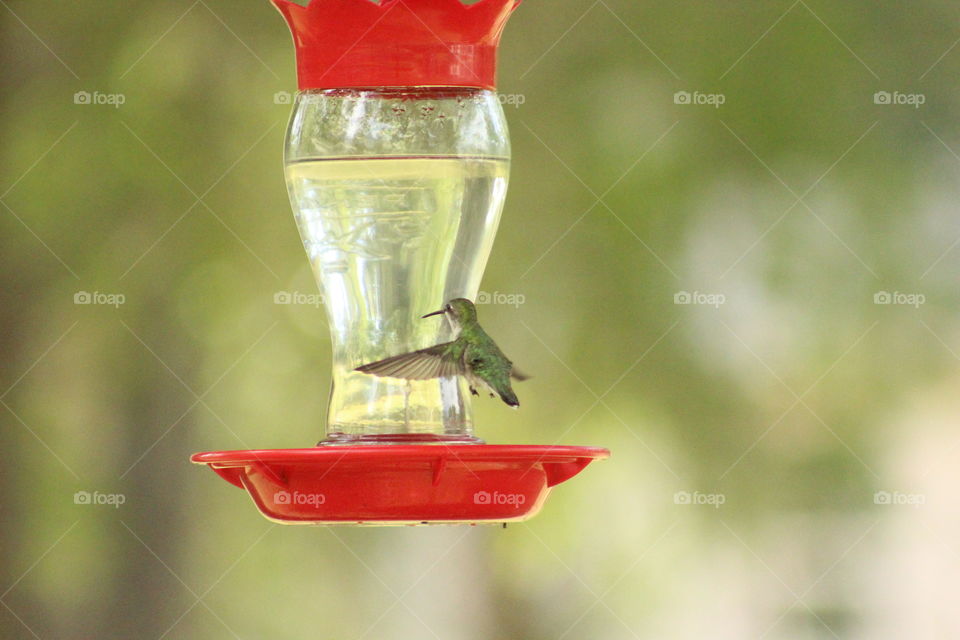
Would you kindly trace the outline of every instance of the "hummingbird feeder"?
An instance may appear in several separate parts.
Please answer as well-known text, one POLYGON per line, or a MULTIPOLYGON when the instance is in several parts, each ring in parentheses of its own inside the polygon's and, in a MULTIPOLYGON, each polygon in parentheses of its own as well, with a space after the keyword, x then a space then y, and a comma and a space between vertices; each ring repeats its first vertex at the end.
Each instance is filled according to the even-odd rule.
POLYGON ((363 364, 452 340, 457 328, 441 319, 420 317, 456 298, 475 299, 498 225, 508 183, 510 147, 505 117, 495 89, 496 56, 501 31, 520 0, 379 0, 272 0, 289 24, 295 43, 299 86, 286 138, 285 172, 294 215, 317 282, 323 292, 332 336, 333 372, 325 439, 312 448, 207 452, 191 457, 250 494, 263 516, 284 523, 341 524, 406 524, 507 522, 528 519, 540 510, 551 488, 577 474, 593 460, 608 457, 608 450, 590 447, 486 444, 474 434, 468 381, 457 375, 421 380, 377 377, 355 370, 363 364))

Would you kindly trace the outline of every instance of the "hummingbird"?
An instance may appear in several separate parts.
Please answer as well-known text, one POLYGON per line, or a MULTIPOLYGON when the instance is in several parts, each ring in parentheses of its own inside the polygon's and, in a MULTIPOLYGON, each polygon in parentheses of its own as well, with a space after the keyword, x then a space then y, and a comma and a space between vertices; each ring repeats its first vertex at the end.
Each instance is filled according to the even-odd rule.
POLYGON ((357 367, 355 371, 376 376, 415 380, 460 376, 466 377, 472 395, 479 395, 477 387, 485 388, 493 399, 498 396, 508 405, 515 408, 519 407, 519 402, 511 386, 511 378, 521 381, 529 377, 518 371, 479 324, 475 305, 469 299, 457 298, 449 301, 439 310, 426 314, 422 318, 444 315, 451 324, 456 334, 455 340, 391 357, 357 367))

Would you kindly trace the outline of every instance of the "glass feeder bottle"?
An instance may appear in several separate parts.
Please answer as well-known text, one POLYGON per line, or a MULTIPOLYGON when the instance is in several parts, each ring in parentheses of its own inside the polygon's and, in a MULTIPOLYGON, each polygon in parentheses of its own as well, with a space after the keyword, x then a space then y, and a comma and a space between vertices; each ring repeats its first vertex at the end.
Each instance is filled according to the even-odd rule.
POLYGON ((324 299, 332 340, 333 372, 324 444, 371 442, 475 442, 468 391, 460 377, 412 381, 363 374, 353 370, 364 364, 455 338, 443 317, 420 318, 455 297, 475 299, 497 229, 508 183, 510 151, 507 124, 493 85, 497 41, 515 0, 488 0, 469 6, 457 0, 423 0, 399 3, 384 9, 369 0, 313 0, 306 8, 287 0, 275 0, 295 35, 300 85, 287 133, 284 162, 290 200, 304 246, 324 299), (356 42, 346 16, 364 28, 356 42), (364 4, 384 17, 370 23, 364 4), (350 8, 337 14, 337 4, 350 8))

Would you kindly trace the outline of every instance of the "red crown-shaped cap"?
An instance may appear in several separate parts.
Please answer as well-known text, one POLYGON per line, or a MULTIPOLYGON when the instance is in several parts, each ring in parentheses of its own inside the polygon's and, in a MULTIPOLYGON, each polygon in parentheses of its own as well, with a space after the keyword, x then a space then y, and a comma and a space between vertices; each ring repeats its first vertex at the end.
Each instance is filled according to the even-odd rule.
POLYGON ((370 0, 309 0, 306 6, 292 0, 273 0, 291 28, 296 48, 299 89, 355 87, 416 86, 462 86, 494 89, 497 48, 506 20, 521 0, 482 0, 468 5, 459 0, 383 0, 378 4, 370 0))

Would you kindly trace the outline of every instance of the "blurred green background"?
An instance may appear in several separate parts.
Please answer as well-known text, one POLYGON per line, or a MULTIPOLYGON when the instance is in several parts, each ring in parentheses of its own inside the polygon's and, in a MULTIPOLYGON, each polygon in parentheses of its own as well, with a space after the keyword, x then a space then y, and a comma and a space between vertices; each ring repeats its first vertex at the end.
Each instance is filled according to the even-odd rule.
POLYGON ((482 399, 474 403, 479 432, 488 442, 602 445, 614 455, 556 490, 539 517, 519 526, 379 529, 285 527, 264 521, 243 494, 187 460, 197 450, 310 446, 322 434, 329 377, 329 345, 322 307, 273 304, 275 291, 316 291, 288 204, 280 162, 289 105, 274 96, 295 86, 293 53, 286 25, 266 0, 47 3, 1 0, 3 91, 0 95, 0 212, 3 429, 0 433, 0 638, 197 638, 951 638, 960 637, 956 592, 960 570, 958 311, 960 130, 957 123, 960 7, 950 2, 662 2, 527 0, 508 24, 501 49, 499 90, 523 103, 506 107, 514 148, 510 193, 482 290, 524 296, 522 306, 491 305, 480 310, 491 333, 533 379, 521 386, 522 412, 482 399), (74 504, 77 490, 123 495, 121 506, 74 504), (74 304, 78 292, 124 296, 123 305, 74 304), (122 96, 123 105, 76 103, 75 92, 122 96))

